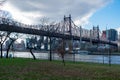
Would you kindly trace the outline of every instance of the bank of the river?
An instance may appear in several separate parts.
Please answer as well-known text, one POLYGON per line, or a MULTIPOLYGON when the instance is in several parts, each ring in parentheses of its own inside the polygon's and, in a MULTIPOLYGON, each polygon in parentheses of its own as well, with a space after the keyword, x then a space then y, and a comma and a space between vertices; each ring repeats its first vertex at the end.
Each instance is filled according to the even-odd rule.
POLYGON ((110 52, 112 53, 104 52, 106 53, 102 52, 92 52, 88 55, 116 55, 120 56, 120 52, 110 52))
POLYGON ((23 59, 18 58, 16 59, 0 59, 0 80, 120 80, 120 65, 113 65, 110 67, 106 64, 98 64, 92 63, 78 62, 75 63, 71 62, 66 62, 66 66, 63 65, 61 61, 52 61, 52 62, 45 60, 41 60, 23 59))
MULTIPOLYGON (((106 55, 94 55, 80 54, 67 54, 64 56, 66 61, 70 61, 77 62, 81 61, 86 62, 90 62, 101 63, 105 64, 103 63, 108 64, 110 60, 111 65, 112 64, 120 64, 120 55, 113 55, 109 56, 108 54, 106 55)), ((10 52, 9 56, 12 55, 12 57, 27 58, 33 58, 33 56, 29 53, 31 52, 10 52)), ((35 55, 37 59, 42 59, 49 60, 50 56, 51 55, 47 52, 41 52, 37 53, 39 52, 34 52, 34 56, 35 55)), ((54 53, 53 55, 52 53, 52 60, 62 60, 59 54, 54 53)), ((2 56, 5 57, 5 54, 2 56)), ((5 53, 4 51, 3 53, 5 53)))

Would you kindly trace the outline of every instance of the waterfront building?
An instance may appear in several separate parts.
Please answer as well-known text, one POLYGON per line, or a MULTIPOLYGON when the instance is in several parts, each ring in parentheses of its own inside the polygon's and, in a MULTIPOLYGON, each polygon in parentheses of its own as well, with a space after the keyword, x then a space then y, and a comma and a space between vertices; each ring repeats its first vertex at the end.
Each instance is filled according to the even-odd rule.
POLYGON ((118 39, 118 34, 117 30, 113 29, 109 29, 108 31, 107 29, 106 35, 107 39, 111 41, 117 41, 118 39))
POLYGON ((120 51, 120 33, 119 31, 118 40, 118 51, 120 51))
POLYGON ((106 31, 102 31, 101 39, 103 40, 107 40, 106 35, 106 31))
POLYGON ((93 32, 92 30, 93 34, 92 32, 93 35, 94 40, 95 39, 99 39, 99 26, 95 27, 96 26, 93 26, 93 32))
POLYGON ((19 51, 27 49, 25 47, 25 42, 22 40, 20 43, 16 42, 13 44, 13 49, 15 50, 19 50, 19 51))
POLYGON ((101 36, 102 40, 104 40, 117 41, 118 39, 118 34, 117 30, 113 29, 109 29, 109 30, 102 31, 102 35, 101 36))

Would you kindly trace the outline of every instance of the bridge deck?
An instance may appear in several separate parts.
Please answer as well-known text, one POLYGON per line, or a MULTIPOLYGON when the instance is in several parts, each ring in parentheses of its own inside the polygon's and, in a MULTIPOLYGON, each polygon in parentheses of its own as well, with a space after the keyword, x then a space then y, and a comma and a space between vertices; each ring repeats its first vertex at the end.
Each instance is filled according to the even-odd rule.
MULTIPOLYGON (((43 36, 54 37, 58 38, 71 39, 71 36, 67 34, 64 34, 52 32, 48 31, 40 30, 29 28, 15 26, 4 24, 0 24, 0 31, 6 31, 20 33, 28 34, 37 35, 43 36)), ((105 41, 94 39, 92 39, 92 42, 95 43, 109 44, 114 46, 118 46, 116 43, 105 41)), ((85 41, 90 42, 90 38, 86 38, 82 37, 82 41, 85 41)), ((81 38, 77 36, 72 36, 73 40, 78 40, 81 38)))

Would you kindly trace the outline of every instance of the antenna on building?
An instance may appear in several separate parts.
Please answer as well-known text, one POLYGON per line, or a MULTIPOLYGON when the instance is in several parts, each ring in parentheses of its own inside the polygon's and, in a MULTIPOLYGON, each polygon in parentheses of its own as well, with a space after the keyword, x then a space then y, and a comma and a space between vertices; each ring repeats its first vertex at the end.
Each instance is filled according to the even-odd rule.
POLYGON ((108 34, 107 23, 106 26, 106 40, 108 40, 108 34))

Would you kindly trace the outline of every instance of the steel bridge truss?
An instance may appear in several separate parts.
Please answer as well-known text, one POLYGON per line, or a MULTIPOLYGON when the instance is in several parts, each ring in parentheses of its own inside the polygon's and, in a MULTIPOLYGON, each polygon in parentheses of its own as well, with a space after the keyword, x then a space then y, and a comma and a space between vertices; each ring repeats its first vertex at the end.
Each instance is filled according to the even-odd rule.
POLYGON ((117 46, 117 43, 111 42, 110 42, 107 40, 105 40, 101 39, 99 34, 100 32, 99 27, 92 29, 94 30, 89 30, 79 27, 75 25, 71 18, 71 15, 69 15, 69 17, 64 16, 64 19, 58 23, 47 25, 29 25, 25 24, 9 19, 4 18, 0 18, 0 31, 6 31, 15 32, 22 33, 31 34, 44 36, 53 37, 60 38, 69 39, 80 40, 80 37, 82 41, 86 41, 90 42, 91 39, 93 43, 99 43, 108 44, 112 45, 117 46))

